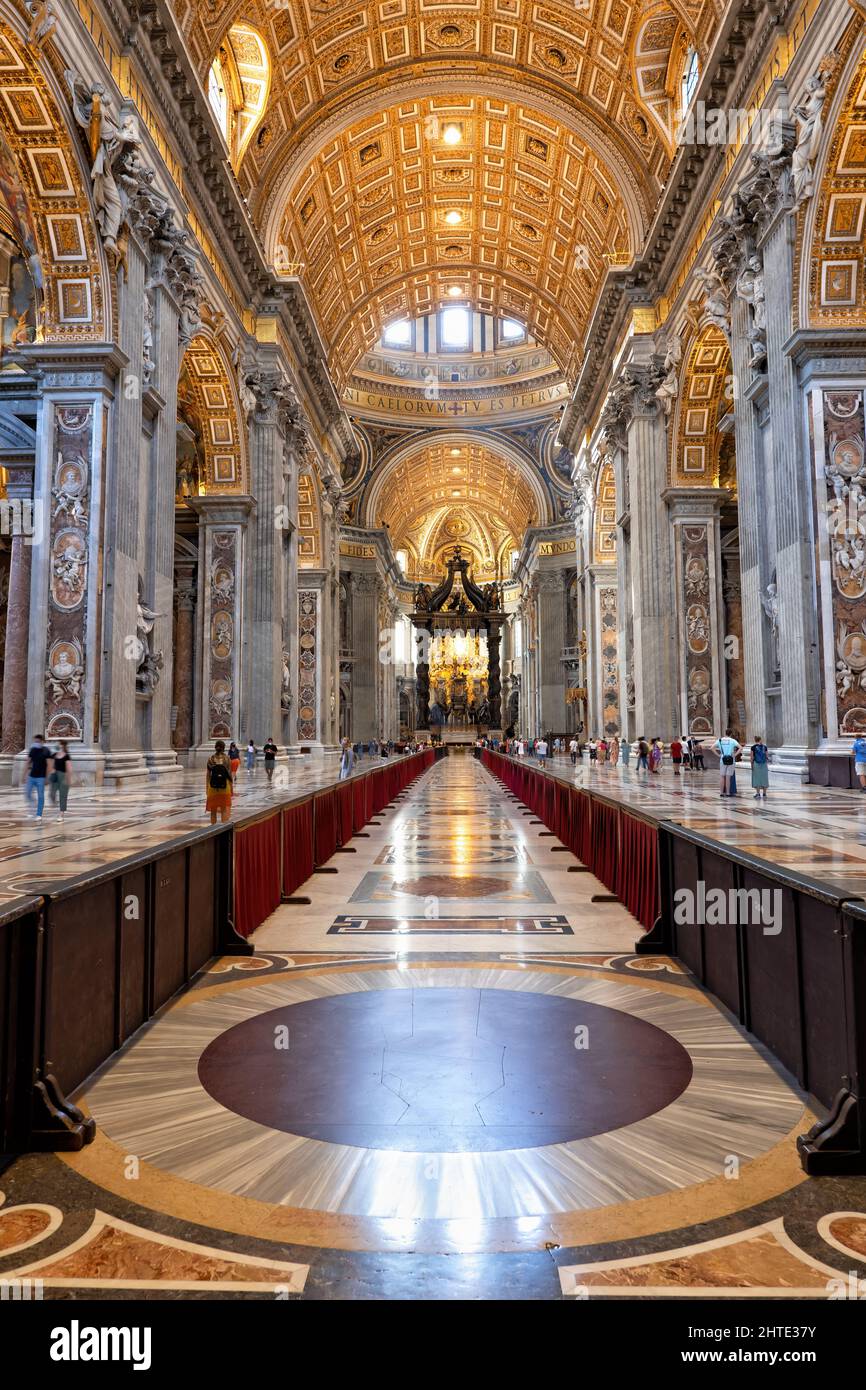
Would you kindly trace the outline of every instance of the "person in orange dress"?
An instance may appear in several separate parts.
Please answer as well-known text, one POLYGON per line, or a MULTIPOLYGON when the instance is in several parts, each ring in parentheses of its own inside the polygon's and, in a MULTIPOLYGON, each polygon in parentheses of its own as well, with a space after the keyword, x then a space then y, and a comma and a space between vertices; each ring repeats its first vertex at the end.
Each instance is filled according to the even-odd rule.
POLYGON ((219 739, 215 745, 214 753, 208 760, 206 768, 206 789, 207 793, 206 810, 210 815, 211 823, 215 825, 218 813, 222 822, 226 822, 229 818, 231 810, 233 781, 231 765, 225 750, 225 743, 219 739))
POLYGON ((240 766, 241 756, 240 751, 233 740, 229 748, 228 753, 233 787, 236 783, 237 773, 240 766))

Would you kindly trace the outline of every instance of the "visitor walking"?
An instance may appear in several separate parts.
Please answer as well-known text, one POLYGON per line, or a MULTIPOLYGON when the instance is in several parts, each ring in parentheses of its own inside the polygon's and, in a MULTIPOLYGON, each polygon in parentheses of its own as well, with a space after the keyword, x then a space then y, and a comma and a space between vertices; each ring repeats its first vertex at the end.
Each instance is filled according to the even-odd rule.
POLYGON ((59 820, 63 822, 67 808, 69 789, 72 779, 71 758, 67 742, 61 740, 53 757, 53 768, 52 777, 56 796, 59 803, 59 820))
POLYGON ((663 756, 663 748, 656 737, 651 740, 651 747, 649 755, 649 771, 654 774, 659 774, 663 756))
POLYGON ((548 744, 546 738, 542 738, 538 741, 536 750, 540 766, 545 767, 548 754, 548 744))
POLYGON ((247 746, 246 753, 246 771, 249 776, 253 775, 256 762, 257 751, 254 741, 250 739, 247 746))
POLYGON ((206 768, 206 810, 210 815, 211 824, 215 824, 218 813, 222 822, 226 822, 230 816, 232 797, 232 776, 230 762, 225 750, 224 740, 217 740, 214 752, 208 760, 206 768))
POLYGON ((675 776, 680 778, 683 759, 683 746, 682 742, 679 738, 675 737, 670 746, 670 753, 675 776))
POLYGON ((622 738, 620 750, 623 767, 628 770, 631 752, 631 746, 627 737, 622 738))
POLYGON ((725 735, 716 741, 713 748, 719 753, 720 761, 719 765, 720 773, 720 796, 736 796, 735 783, 732 790, 732 783, 735 776, 735 765, 737 756, 741 750, 741 746, 728 730, 725 735))
POLYGON ((615 735, 610 742, 608 755, 611 767, 615 767, 619 763, 620 749, 620 743, 618 737, 615 735))
POLYGON ((598 760, 598 742, 592 737, 589 742, 589 756, 590 764, 596 764, 598 760))
POLYGON ((694 739, 692 742, 693 749, 692 754, 692 761, 694 770, 702 772, 705 772, 704 755, 702 745, 700 740, 694 739))
POLYGON ((241 758, 240 751, 234 741, 231 741, 228 753, 233 784, 236 780, 241 758))
POLYGON ((29 750, 25 786, 28 807, 32 807, 34 793, 36 798, 36 812, 29 810, 29 818, 41 822, 43 817, 46 781, 51 762, 51 753, 45 745, 43 736, 40 734, 35 736, 33 744, 29 750))
POLYGON ((353 748, 348 738, 343 738, 341 745, 341 755, 339 776, 340 780, 344 780, 350 776, 353 770, 354 766, 355 757, 353 748))
POLYGON ((277 746, 270 735, 263 747, 265 770, 268 782, 272 782, 277 752, 277 746))
POLYGON ((639 736, 637 743, 637 771, 643 770, 649 773, 649 745, 644 736, 639 736))
MULTIPOLYGON (((579 748, 578 742, 576 738, 572 737, 569 744, 569 750, 572 766, 576 766, 579 748)), ((866 785, 866 779, 864 779, 864 785, 866 785)))
POLYGON ((866 792, 866 737, 862 734, 855 739, 853 747, 853 753, 855 761, 855 772, 859 779, 861 792, 866 792))
POLYGON ((603 738, 598 741, 598 761, 599 765, 605 765, 607 761, 608 751, 608 745, 606 739, 603 738))
POLYGON ((756 799, 766 799, 767 791, 769 785, 768 764, 768 748, 760 737, 751 745, 751 781, 756 799))

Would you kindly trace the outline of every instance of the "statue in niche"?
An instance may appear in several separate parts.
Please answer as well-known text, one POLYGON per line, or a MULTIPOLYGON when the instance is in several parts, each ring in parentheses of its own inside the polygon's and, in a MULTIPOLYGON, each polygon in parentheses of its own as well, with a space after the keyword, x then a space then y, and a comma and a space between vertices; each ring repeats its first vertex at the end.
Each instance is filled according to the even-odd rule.
POLYGON ((154 357, 154 333, 155 317, 153 299, 149 291, 144 292, 143 337, 143 352, 142 382, 145 389, 151 385, 156 364, 154 357))
POLYGON ((737 281, 736 288, 738 296, 749 304, 752 310, 752 327, 748 333, 752 353, 749 363, 750 368, 760 369, 766 364, 767 350, 766 334, 767 323, 764 270, 761 257, 755 253, 748 257, 746 264, 737 281))
POLYGON ((137 606, 136 629, 136 651, 139 658, 136 673, 136 685, 137 693, 151 697, 159 682, 160 674, 164 664, 164 655, 162 651, 154 651, 152 647, 152 637, 156 619, 164 615, 155 612, 144 601, 142 596, 143 580, 139 575, 139 594, 137 606))
POLYGON ((762 596, 761 603, 770 625, 773 648, 773 663, 776 674, 780 671, 780 651, 779 604, 776 577, 774 572, 773 580, 767 587, 766 594, 762 596))
POLYGON ((282 651, 281 660, 281 709, 285 711, 290 711, 292 705, 290 668, 289 661, 290 659, 288 650, 284 647, 282 651))
POLYGON ((717 271, 698 268, 695 272, 695 278, 704 288, 706 297, 704 308, 708 319, 729 338, 731 333, 730 312, 730 298, 728 290, 721 276, 717 271))

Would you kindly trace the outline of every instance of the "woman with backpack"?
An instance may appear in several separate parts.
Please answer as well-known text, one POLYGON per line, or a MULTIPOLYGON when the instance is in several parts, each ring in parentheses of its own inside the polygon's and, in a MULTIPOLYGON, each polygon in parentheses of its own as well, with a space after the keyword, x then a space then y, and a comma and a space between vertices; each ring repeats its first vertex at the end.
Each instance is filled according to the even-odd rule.
POLYGON ((211 824, 215 824, 219 813, 221 821, 227 822, 231 811, 233 781, 230 762, 225 750, 225 741, 217 740, 214 753, 208 760, 206 768, 206 787, 207 793, 206 810, 210 815, 211 824))
POLYGON ((232 781, 234 785, 239 767, 241 758, 240 751, 234 741, 232 741, 228 751, 232 781))
POLYGON ((756 799, 766 799, 767 791, 769 785, 768 766, 768 750, 766 745, 760 737, 751 746, 751 780, 756 799))

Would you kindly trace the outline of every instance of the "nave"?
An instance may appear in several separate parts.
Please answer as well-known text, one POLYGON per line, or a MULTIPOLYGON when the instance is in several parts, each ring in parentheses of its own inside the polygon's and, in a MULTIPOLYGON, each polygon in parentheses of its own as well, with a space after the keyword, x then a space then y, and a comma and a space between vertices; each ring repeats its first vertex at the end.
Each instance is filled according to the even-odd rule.
POLYGON ((428 770, 351 842, 356 854, 338 854, 308 885, 310 906, 282 905, 255 935, 253 956, 219 958, 87 1083, 77 1101, 97 1122, 96 1140, 79 1153, 19 1157, 2 1176, 0 1278, 39 1277, 49 1297, 185 1296, 327 1298, 542 1299, 631 1296, 828 1298, 828 1284, 866 1256, 862 1180, 805 1177, 793 1141, 814 1119, 792 1080, 671 957, 634 954, 638 925, 603 889, 532 815, 474 758, 452 754, 428 770))

